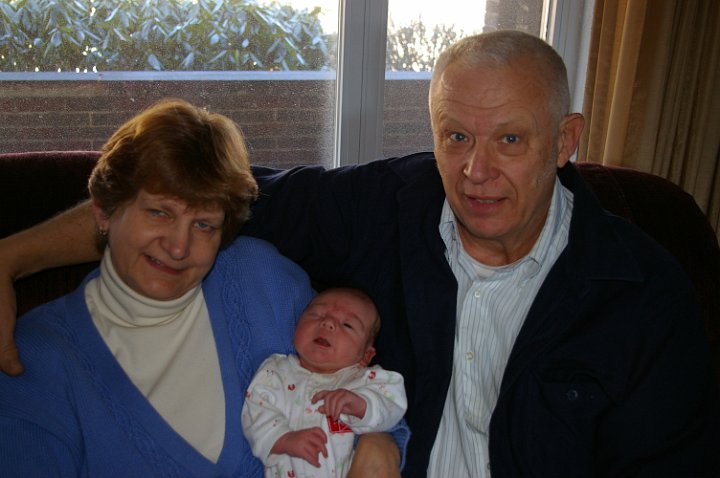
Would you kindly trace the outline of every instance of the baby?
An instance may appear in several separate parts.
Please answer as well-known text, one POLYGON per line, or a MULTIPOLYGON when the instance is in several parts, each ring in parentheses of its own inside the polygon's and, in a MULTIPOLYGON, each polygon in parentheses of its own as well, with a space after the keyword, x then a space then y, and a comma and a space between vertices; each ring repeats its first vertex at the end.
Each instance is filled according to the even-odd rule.
POLYGON ((400 421, 408 406, 401 374, 384 370, 378 366, 367 367, 375 354, 373 342, 380 328, 380 318, 374 304, 368 296, 356 289, 336 288, 321 292, 312 300, 298 321, 293 341, 298 356, 274 354, 261 365, 248 389, 242 415, 243 429, 255 455, 266 465, 265 477, 344 477, 349 469, 352 457, 355 434, 389 430, 400 421))

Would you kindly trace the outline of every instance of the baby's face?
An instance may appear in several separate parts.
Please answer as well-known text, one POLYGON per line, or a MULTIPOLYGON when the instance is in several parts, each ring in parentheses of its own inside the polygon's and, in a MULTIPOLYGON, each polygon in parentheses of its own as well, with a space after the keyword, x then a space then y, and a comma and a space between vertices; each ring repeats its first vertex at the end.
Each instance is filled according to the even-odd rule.
POLYGON ((333 290, 318 295, 301 315, 295 330, 294 342, 302 367, 317 373, 331 373, 354 364, 367 365, 375 354, 375 350, 369 340, 377 315, 373 305, 350 292, 333 290))

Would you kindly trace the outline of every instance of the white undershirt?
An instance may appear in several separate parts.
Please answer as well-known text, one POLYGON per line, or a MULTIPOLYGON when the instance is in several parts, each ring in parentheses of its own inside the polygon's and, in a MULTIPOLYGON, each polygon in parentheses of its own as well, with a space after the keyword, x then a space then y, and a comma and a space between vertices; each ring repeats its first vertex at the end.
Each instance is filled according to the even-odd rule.
POLYGON ((477 262, 467 254, 458 235, 456 219, 446 199, 441 216, 440 231, 446 246, 446 257, 458 283, 457 314, 452 375, 439 428, 431 454, 427 477, 431 478, 462 477, 490 478, 490 467, 488 445, 490 419, 496 404, 504 371, 515 341, 529 309, 546 276, 567 243, 573 203, 572 193, 557 180, 546 222, 536 243, 527 255, 515 263, 501 267, 490 267, 477 262))
POLYGON ((207 309, 201 287, 196 287, 178 299, 166 301, 148 299, 132 290, 118 276, 112 264, 109 249, 105 250, 100 275, 88 283, 85 292, 85 299, 95 326, 114 356, 135 385, 176 432, 209 460, 216 462, 223 447, 225 428, 225 400, 217 352, 207 309))

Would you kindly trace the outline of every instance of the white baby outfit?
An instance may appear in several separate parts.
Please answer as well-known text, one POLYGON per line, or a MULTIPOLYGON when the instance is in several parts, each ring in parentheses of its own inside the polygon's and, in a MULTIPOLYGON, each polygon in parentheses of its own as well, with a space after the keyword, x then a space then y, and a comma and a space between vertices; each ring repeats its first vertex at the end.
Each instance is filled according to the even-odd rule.
POLYGON ((296 478, 345 477, 350 467, 355 435, 363 433, 385 431, 396 425, 402 418, 408 406, 402 376, 398 373, 385 370, 378 366, 366 367, 352 365, 332 374, 322 374, 310 372, 301 366, 297 357, 292 355, 273 354, 260 366, 247 392, 242 414, 243 430, 253 452, 265 465, 265 476, 276 478, 296 478), (328 458, 319 455, 321 467, 316 468, 303 459, 269 453, 277 440, 285 433, 318 426, 326 433, 328 458), (323 400, 312 405, 311 398, 320 390, 334 390, 340 388, 347 389, 363 397, 367 405, 365 416, 361 419, 343 414, 337 422, 317 411, 323 400))

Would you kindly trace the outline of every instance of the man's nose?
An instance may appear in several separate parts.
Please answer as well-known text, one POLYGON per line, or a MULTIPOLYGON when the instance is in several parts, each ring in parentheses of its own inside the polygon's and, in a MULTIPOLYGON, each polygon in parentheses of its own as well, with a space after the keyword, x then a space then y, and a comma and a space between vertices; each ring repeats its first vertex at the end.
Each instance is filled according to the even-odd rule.
POLYGON ((474 183, 480 183, 485 181, 494 177, 493 155, 489 147, 481 144, 477 144, 469 157, 463 170, 463 174, 474 183))

